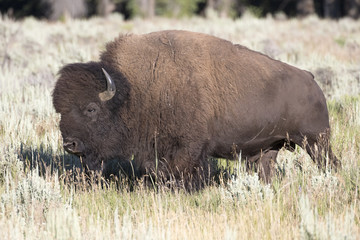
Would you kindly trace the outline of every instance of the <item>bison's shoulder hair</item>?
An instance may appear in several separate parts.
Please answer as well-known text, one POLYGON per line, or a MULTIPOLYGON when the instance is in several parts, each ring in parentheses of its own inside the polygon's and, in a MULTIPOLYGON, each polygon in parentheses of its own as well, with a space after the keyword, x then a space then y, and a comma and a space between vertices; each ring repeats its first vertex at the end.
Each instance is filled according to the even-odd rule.
POLYGON ((111 64, 117 67, 125 64, 120 61, 126 61, 129 59, 136 59, 138 63, 142 59, 157 56, 159 52, 162 54, 168 53, 171 58, 177 53, 180 53, 190 59, 201 55, 207 55, 214 50, 221 49, 225 51, 235 51, 236 49, 231 42, 210 35, 180 30, 169 30, 165 31, 162 31, 139 35, 135 34, 124 34, 119 36, 113 41, 108 43, 105 50, 101 55, 101 61, 111 64))
POLYGON ((136 36, 138 36, 137 35, 130 33, 126 33, 128 34, 121 34, 112 41, 107 43, 105 47, 105 52, 104 50, 101 54, 101 58, 105 58, 103 57, 107 55, 107 54, 112 53, 118 50, 123 43, 126 42, 127 39, 132 38, 136 36))

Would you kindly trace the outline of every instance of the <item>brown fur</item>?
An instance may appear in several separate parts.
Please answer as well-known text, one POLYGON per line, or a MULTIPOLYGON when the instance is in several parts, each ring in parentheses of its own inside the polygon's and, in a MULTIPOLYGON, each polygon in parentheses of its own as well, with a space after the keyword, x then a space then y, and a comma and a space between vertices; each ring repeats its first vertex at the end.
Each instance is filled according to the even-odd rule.
MULTIPOLYGON (((244 157, 254 162, 260 162, 262 151, 270 160, 277 156, 277 151, 287 143, 302 145, 304 138, 308 141, 307 150, 313 159, 321 165, 323 161, 313 152, 321 134, 327 139, 329 126, 328 112, 324 95, 310 73, 304 71, 227 41, 208 35, 183 31, 163 31, 142 35, 132 35, 122 36, 107 45, 100 62, 69 64, 62 69, 53 94, 53 101, 56 111, 61 113, 60 128, 64 139, 75 138, 82 142, 84 149, 84 160, 90 169, 101 169, 101 162, 116 158, 129 159, 133 156, 136 170, 142 174, 156 171, 167 177, 172 176, 189 181, 203 175, 201 169, 207 169, 207 156, 231 158, 241 150, 244 157), (107 70, 116 83, 117 92, 114 98, 106 102, 101 102, 97 94, 107 89, 101 66, 107 70), (92 101, 97 107, 97 113, 87 113, 87 107, 92 101), (157 170, 155 158, 159 160, 157 170)), ((326 146, 316 148, 328 152, 333 165, 340 165, 326 140, 326 146)))

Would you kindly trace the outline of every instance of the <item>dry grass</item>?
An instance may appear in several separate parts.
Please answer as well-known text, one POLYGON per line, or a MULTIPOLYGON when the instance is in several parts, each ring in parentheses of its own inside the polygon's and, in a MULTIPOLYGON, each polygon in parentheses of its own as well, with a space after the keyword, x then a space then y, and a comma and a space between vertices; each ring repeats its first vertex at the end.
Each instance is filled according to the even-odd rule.
POLYGON ((347 19, 332 21, 319 20, 315 17, 286 21, 269 18, 259 20, 250 16, 234 21, 227 19, 191 19, 177 20, 163 19, 123 21, 120 16, 114 15, 107 19, 95 18, 87 21, 75 20, 54 23, 39 21, 29 18, 21 22, 15 22, 6 18, 0 19, 0 225, 1 239, 219 239, 360 239, 359 187, 360 183, 360 60, 360 22, 347 19), (51 93, 58 69, 65 63, 96 60, 106 43, 121 33, 145 33, 164 29, 184 29, 212 34, 244 45, 296 66, 312 71, 328 97, 332 129, 332 141, 336 154, 342 159, 343 169, 337 173, 331 172, 319 172, 306 154, 299 149, 293 153, 282 151, 278 160, 278 167, 281 178, 266 186, 253 174, 249 174, 240 169, 239 178, 218 186, 210 186, 197 193, 187 194, 180 190, 173 192, 162 189, 158 192, 140 187, 131 192, 126 188, 118 190, 114 183, 103 187, 94 183, 90 187, 75 179, 69 171, 77 164, 76 159, 63 153, 58 125, 59 116, 54 112, 51 101, 51 93))

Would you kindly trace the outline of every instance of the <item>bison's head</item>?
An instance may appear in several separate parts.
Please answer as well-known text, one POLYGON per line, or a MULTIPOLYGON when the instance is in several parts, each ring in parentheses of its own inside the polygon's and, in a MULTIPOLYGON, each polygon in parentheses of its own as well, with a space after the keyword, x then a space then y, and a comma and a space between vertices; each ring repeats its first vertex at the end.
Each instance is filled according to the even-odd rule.
POLYGON ((60 76, 56 84, 53 94, 53 103, 57 112, 61 114, 60 128, 63 138, 63 145, 66 151, 81 157, 83 163, 91 170, 100 170, 105 162, 110 159, 117 158, 124 158, 123 143, 125 141, 128 130, 123 120, 121 112, 126 108, 129 92, 129 85, 125 78, 119 72, 108 66, 104 66, 99 63, 92 62, 83 64, 71 64, 66 66, 60 70, 60 76))

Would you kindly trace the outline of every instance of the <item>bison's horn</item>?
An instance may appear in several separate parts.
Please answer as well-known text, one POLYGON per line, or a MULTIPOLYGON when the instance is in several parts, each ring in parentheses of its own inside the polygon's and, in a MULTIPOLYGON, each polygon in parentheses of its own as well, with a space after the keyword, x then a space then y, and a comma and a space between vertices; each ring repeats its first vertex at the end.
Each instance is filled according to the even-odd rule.
POLYGON ((102 68, 102 70, 106 78, 107 86, 107 90, 103 92, 99 93, 99 97, 101 100, 102 101, 107 101, 113 98, 114 96, 116 91, 116 87, 114 82, 104 68, 102 68))

